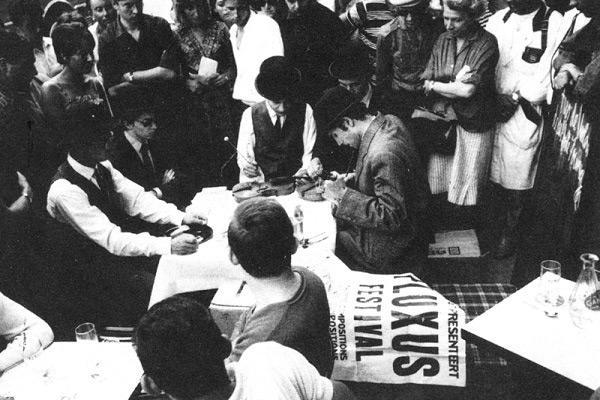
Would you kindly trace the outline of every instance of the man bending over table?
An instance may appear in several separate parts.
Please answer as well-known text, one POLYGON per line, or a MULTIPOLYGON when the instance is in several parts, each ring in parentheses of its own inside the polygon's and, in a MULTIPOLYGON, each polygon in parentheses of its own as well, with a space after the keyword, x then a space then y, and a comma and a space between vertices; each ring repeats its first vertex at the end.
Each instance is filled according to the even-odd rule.
POLYGON ((307 104, 297 100, 297 92, 301 79, 300 72, 292 66, 286 58, 281 56, 275 56, 267 59, 262 63, 255 84, 257 90, 266 100, 258 103, 245 110, 241 119, 238 142, 238 165, 240 169, 240 182, 251 181, 263 182, 278 177, 290 177, 298 172, 302 167, 309 168, 316 136, 316 128, 311 107, 307 104))
POLYGON ((256 300, 255 306, 243 314, 237 324, 232 335, 234 346, 230 360, 235 361, 239 360, 245 350, 255 342, 274 341, 297 350, 315 366, 321 375, 330 377, 333 366, 332 347, 328 330, 329 318, 329 307, 325 288, 320 278, 305 268, 291 268, 291 257, 297 248, 297 242, 293 234, 292 224, 282 206, 273 199, 252 199, 244 202, 238 206, 229 227, 228 234, 231 261, 235 265, 241 265, 245 273, 248 286, 256 300))
POLYGON ((324 197, 333 202, 335 206, 333 213, 338 222, 336 253, 351 269, 374 273, 396 273, 411 272, 419 276, 426 258, 428 239, 424 221, 430 190, 409 132, 400 119, 394 116, 371 112, 348 91, 340 87, 326 90, 315 107, 315 116, 320 129, 326 132, 340 146, 348 146, 358 149, 355 177, 351 179, 347 176, 338 174, 337 181, 324 181, 324 197))
POLYGON ((50 224, 49 238, 62 264, 60 283, 73 291, 78 308, 90 308, 83 317, 94 322, 105 322, 133 325, 147 308, 155 273, 158 256, 170 254, 186 255, 195 252, 197 248, 196 238, 192 235, 184 233, 172 238, 154 236, 147 232, 134 231, 140 227, 140 219, 148 223, 165 225, 202 224, 207 221, 203 216, 182 213, 172 204, 167 203, 144 191, 143 187, 127 179, 107 160, 106 137, 81 131, 72 136, 67 160, 60 166, 49 189, 47 209, 51 217, 56 221, 50 224))
POLYGON ((232 345, 222 335, 207 309, 199 303, 183 297, 174 296, 155 304, 140 321, 134 333, 135 348, 144 371, 141 384, 146 392, 157 395, 163 393, 173 400, 227 400, 355 400, 354 396, 344 384, 320 376, 315 368, 299 352, 274 342, 258 343, 249 347, 238 362, 228 366, 233 380, 228 375, 224 360, 229 354, 232 345))

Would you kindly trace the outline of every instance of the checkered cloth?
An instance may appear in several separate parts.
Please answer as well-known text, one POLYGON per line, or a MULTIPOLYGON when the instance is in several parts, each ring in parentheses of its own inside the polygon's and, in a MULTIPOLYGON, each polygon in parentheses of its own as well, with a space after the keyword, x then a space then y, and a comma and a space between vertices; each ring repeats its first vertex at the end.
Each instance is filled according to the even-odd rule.
MULTIPOLYGON (((483 284, 432 284, 431 288, 437 291, 450 301, 456 304, 465 311, 466 322, 468 322, 486 311, 513 293, 517 290, 515 286, 509 284, 491 283, 483 284)), ((478 366, 488 365, 506 367, 507 363, 505 359, 483 349, 479 349, 475 344, 468 343, 467 354, 470 354, 473 359, 473 365, 478 366)))

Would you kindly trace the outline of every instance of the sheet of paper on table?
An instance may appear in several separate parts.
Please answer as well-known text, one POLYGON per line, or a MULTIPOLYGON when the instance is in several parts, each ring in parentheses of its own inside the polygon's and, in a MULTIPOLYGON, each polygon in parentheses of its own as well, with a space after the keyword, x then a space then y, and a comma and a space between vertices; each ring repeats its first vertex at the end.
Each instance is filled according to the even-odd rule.
POLYGON ((92 343, 91 345, 74 342, 55 342, 50 346, 36 359, 22 364, 6 372, 0 379, 0 396, 13 397, 17 400, 84 400, 127 400, 138 383, 143 371, 131 343, 92 343), (98 376, 92 377, 91 371, 97 372, 98 376), (94 358, 99 365, 95 366, 94 358))
POLYGON ((471 257, 476 258, 481 255, 477 236, 475 230, 471 229, 472 230, 453 231, 443 232, 435 234, 435 243, 429 244, 429 258, 467 258, 471 257))
POLYGON ((560 279, 560 292, 565 300, 564 304, 558 308, 558 316, 552 318, 545 315, 541 304, 537 298, 540 281, 538 278, 470 322, 463 328, 466 333, 493 344, 572 380, 593 390, 600 386, 600 368, 598 368, 600 357, 600 343, 597 338, 600 330, 600 311, 589 329, 579 329, 573 324, 570 318, 567 300, 575 283, 565 279, 560 279))

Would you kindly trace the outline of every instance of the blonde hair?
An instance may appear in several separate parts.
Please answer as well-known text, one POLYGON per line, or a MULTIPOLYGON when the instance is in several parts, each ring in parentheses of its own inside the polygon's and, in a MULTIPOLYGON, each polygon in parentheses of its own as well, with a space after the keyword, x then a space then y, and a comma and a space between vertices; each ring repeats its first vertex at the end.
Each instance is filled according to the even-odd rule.
POLYGON ((483 15, 488 8, 488 0, 443 0, 443 5, 455 11, 462 12, 466 13, 469 16, 474 19, 476 19, 483 15))

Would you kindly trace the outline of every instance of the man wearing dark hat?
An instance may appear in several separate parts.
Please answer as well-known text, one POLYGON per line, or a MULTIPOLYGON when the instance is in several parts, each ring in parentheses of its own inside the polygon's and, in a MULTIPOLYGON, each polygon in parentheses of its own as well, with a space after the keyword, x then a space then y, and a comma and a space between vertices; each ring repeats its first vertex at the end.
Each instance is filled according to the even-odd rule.
POLYGON ((403 119, 410 117, 416 105, 422 101, 420 89, 422 82, 420 77, 426 66, 432 51, 435 41, 444 29, 441 19, 434 19, 428 11, 429 0, 387 0, 389 6, 396 18, 381 28, 377 45, 376 76, 376 83, 378 91, 383 95, 382 103, 386 105, 384 112, 393 114, 403 119))
POLYGON ((49 238, 64 268, 60 273, 66 296, 71 295, 80 300, 87 313, 86 319, 95 319, 99 322, 134 324, 147 307, 153 282, 157 256, 169 254, 189 254, 196 251, 197 243, 195 236, 186 233, 173 237, 155 237, 146 232, 135 233, 127 229, 131 220, 140 219, 153 224, 202 224, 207 221, 203 216, 180 212, 174 205, 163 202, 147 192, 140 186, 124 177, 108 160, 105 145, 107 137, 80 131, 72 139, 67 159, 59 168, 49 189, 47 211, 56 222, 50 224, 49 238))
POLYGON ((238 144, 238 163, 240 170, 240 182, 249 181, 266 181, 278 177, 289 177, 295 174, 302 168, 309 169, 314 144, 316 137, 316 127, 311 106, 297 100, 296 95, 301 79, 300 71, 291 66, 285 57, 275 56, 265 60, 255 81, 256 89, 266 100, 256 104, 244 111, 240 125, 238 144))
POLYGON ((334 215, 338 221, 336 253, 351 269, 374 273, 391 273, 412 272, 418 275, 425 261, 427 252, 427 229, 425 221, 425 214, 430 193, 425 173, 409 132, 401 121, 395 116, 372 113, 347 90, 337 87, 326 91, 315 107, 316 123, 339 145, 349 146, 358 150, 355 177, 350 179, 345 175, 339 175, 335 181, 325 181, 324 197, 336 205, 334 215))

